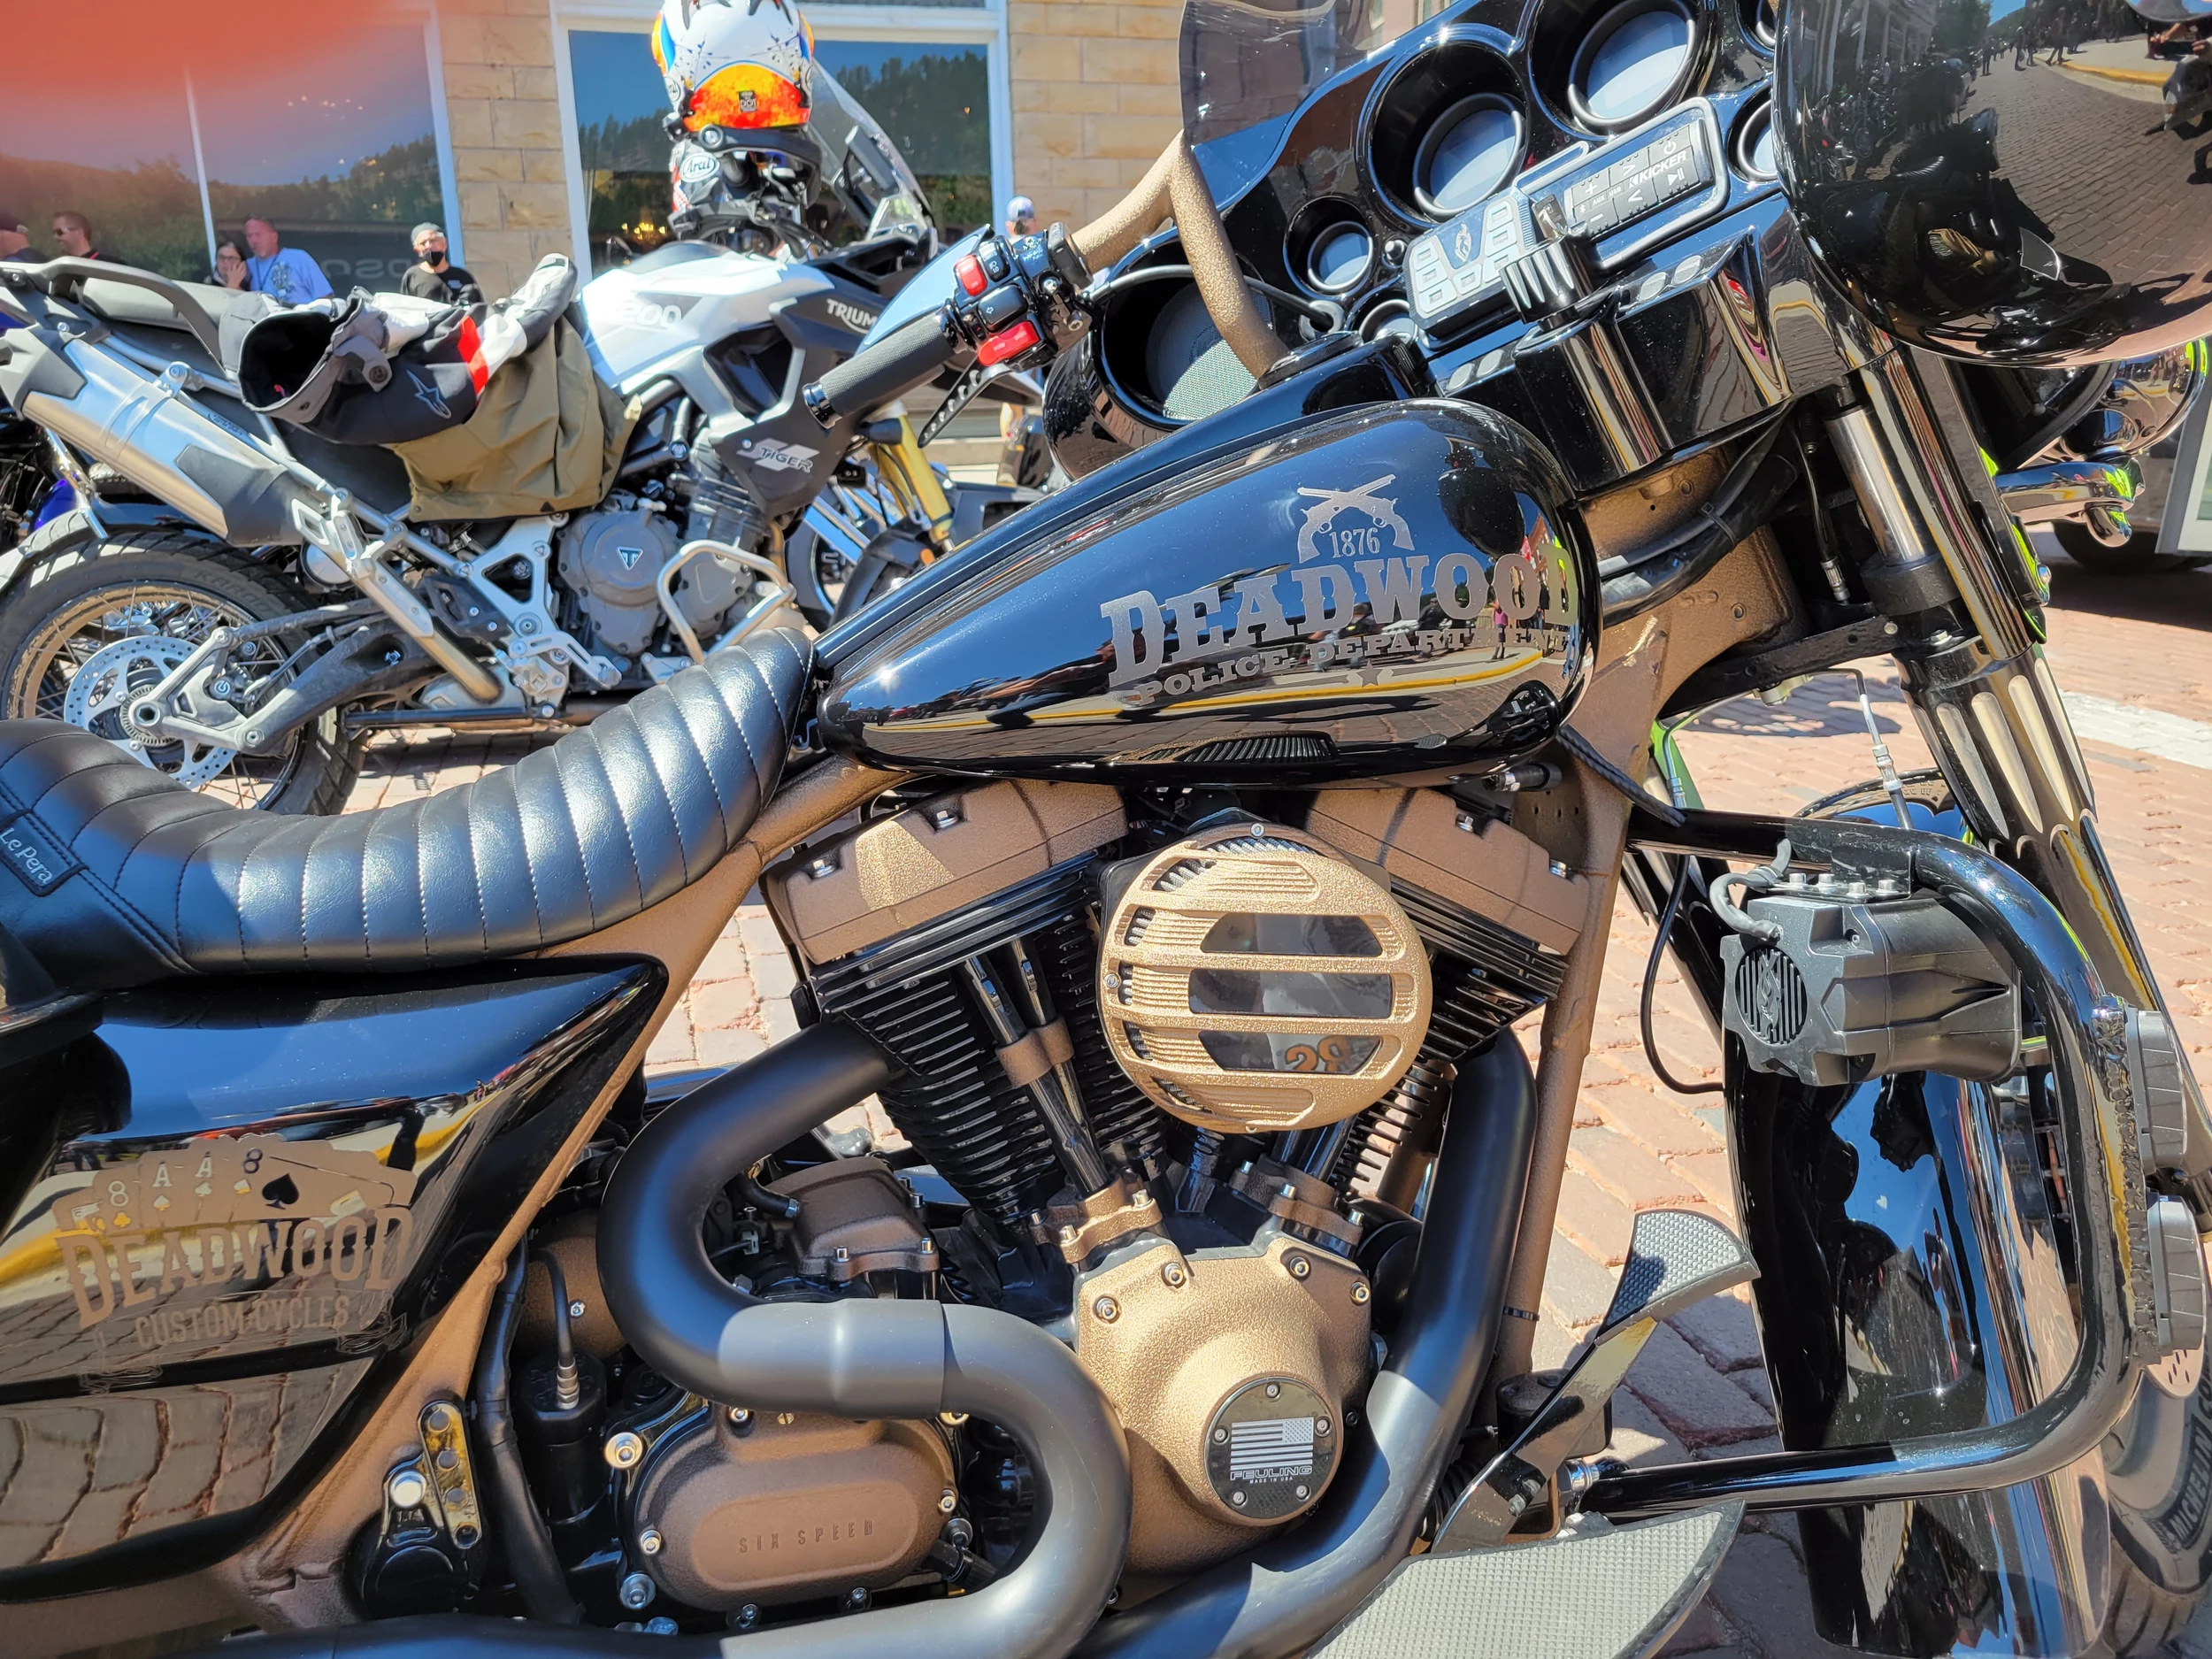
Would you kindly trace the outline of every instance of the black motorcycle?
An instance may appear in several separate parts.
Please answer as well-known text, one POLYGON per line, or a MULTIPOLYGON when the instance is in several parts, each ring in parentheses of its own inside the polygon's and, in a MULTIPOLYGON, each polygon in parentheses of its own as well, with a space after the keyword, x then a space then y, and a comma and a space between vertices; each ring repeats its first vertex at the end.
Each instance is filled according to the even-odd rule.
POLYGON ((0 724, 6 1234, 0 1248, 0 1592, 19 1653, 262 1626, 267 1655, 622 1654, 936 1655, 1650 1654, 1699 1600, 1747 1511, 1796 1510, 1823 1634, 1872 1653, 2148 1651, 2189 1617, 2212 1555, 2203 1256, 2212 1129, 2098 840, 2088 778, 2040 649, 2040 584, 1984 461, 2006 376, 2164 349, 2206 326, 2212 222, 2071 212, 2072 146, 2099 142, 2146 173, 2186 156, 2123 142, 2139 106, 2088 88, 2069 119, 1975 134, 2006 191, 1865 189, 1930 137, 1855 101, 1932 55, 1925 29, 1855 0, 1789 7, 1775 58, 1747 6, 1468 3, 1371 51, 1364 17, 1194 0, 1182 44, 1190 132, 1104 221, 956 252, 904 320, 810 393, 827 419, 938 374, 1051 365, 1048 419, 1077 481, 821 639, 764 629, 505 772, 434 797, 318 824, 223 809, 65 725, 0 724), (1695 1213, 1644 1213, 1609 1309, 1563 1371, 1536 1371, 1530 1347, 1616 893, 1628 885, 1704 1004, 1722 1048, 1743 1235, 1695 1213), (1894 656, 1940 772, 1874 780, 1793 817, 1710 812, 1652 749, 1663 719, 1879 654, 1894 656), (1781 1447, 1657 1467, 1608 1455, 1607 1401, 1663 1317, 1751 1281, 1781 1447), (757 882, 800 970, 799 1035, 710 1080, 655 1087, 640 1059, 727 918, 757 882), (883 1156, 822 1125, 873 1094, 903 1138, 883 1156), (1534 1016, 1544 1035, 1533 1072, 1507 1026, 1534 1016))

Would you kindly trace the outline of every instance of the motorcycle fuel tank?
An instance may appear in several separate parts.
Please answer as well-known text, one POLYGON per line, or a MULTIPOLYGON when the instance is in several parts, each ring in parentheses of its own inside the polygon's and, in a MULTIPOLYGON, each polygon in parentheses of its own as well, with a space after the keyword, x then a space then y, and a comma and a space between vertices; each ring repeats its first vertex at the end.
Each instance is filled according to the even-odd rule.
MULTIPOLYGON (((809 267, 703 242, 671 242, 624 266, 606 272, 584 286, 578 296, 595 366, 610 385, 633 389, 654 371, 669 373, 687 356, 742 329, 769 322, 771 304, 795 295, 833 293, 832 280, 809 267)), ((848 319, 857 334, 872 323, 872 304, 848 319)))
POLYGON ((1171 474, 1125 461, 1056 497, 1050 518, 977 544, 933 599, 834 664, 818 719, 827 743, 887 766, 1010 775, 1250 777, 1287 782, 1507 763, 1546 743, 1572 706, 1595 649, 1598 584, 1587 541, 1563 474, 1534 439, 1506 419, 1474 407, 1426 399, 1356 408, 1218 448, 1171 474))

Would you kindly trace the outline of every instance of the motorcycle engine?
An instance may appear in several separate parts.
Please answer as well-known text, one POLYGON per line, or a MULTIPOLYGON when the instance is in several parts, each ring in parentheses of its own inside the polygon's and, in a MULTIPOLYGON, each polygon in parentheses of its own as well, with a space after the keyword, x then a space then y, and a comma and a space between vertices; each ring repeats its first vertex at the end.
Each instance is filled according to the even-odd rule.
POLYGON ((762 884, 822 1012, 852 1020, 905 1067, 881 1104, 961 1207, 931 1206, 941 1294, 1019 1314, 1064 1336, 1115 1405, 1128 1437, 1135 1502, 1125 1583, 1137 1592, 1233 1555, 1310 1512, 1331 1484, 1346 1418, 1367 1388, 1384 1257, 1401 1242, 1459 1059, 1554 993, 1583 918, 1584 886, 1508 826, 1431 790, 1325 791, 1299 828, 1224 811, 1197 823, 1133 821, 1117 790, 1089 785, 999 780, 932 795, 787 856, 762 884), (1070 1120, 1096 1164, 1065 1149, 1070 1120))
MULTIPOLYGON (((657 1584, 685 1605, 726 1612, 887 1586, 906 1577, 936 1541, 956 1486, 953 1453, 945 1425, 935 1422, 859 1421, 807 1413, 752 1411, 693 1402, 667 1431, 655 1435, 633 1486, 635 1532, 661 1540, 646 1556, 657 1584)), ((921 1224, 915 1197, 879 1160, 853 1156, 799 1171, 762 1190, 754 1249, 743 1250, 754 1294, 770 1300, 819 1301, 922 1293, 935 1265, 935 1245, 921 1224)))
MULTIPOLYGON (((1235 795, 1004 780, 884 796, 860 823, 794 850, 762 874, 762 889, 805 972, 796 1006, 853 1024, 901 1064, 879 1101, 909 1147, 874 1156, 864 1134, 817 1130, 720 1188, 703 1217, 701 1241, 715 1270, 755 1302, 954 1301, 1024 1317, 1067 1345, 1114 1408, 1128 1448, 1133 1519, 1121 1577, 1127 1605, 1302 1522, 1329 1492, 1409 1279, 1423 1190, 1460 1061, 1556 993, 1586 910, 1589 887, 1475 797, 1390 787, 1318 791, 1283 822, 1244 810, 1235 795)), ((592 1623, 679 1630, 718 1617, 735 1632, 902 1598, 979 1589, 1022 1557, 1041 1496, 1026 1448, 1006 1427, 963 1414, 870 1421, 702 1396, 656 1371, 603 1314, 594 1200, 655 1110, 642 1083, 585 1155, 529 1248, 548 1270, 522 1315, 511 1402, 531 1490, 569 1586, 592 1623)), ((617 509, 579 521, 577 569, 634 591, 624 548, 643 566, 673 549, 654 517, 617 509)), ((349 1585, 372 1617, 424 1609, 395 1567, 408 1540, 386 1521, 363 1529, 349 1585)))
MULTIPOLYGON (((660 572, 680 550, 677 532, 657 505, 617 503, 575 518, 560 534, 557 570, 581 611, 583 641, 602 652, 633 658, 646 651, 666 620, 657 593, 660 572)), ((678 577, 674 595, 685 618, 704 640, 739 598, 739 578, 710 555, 693 559, 678 577)))

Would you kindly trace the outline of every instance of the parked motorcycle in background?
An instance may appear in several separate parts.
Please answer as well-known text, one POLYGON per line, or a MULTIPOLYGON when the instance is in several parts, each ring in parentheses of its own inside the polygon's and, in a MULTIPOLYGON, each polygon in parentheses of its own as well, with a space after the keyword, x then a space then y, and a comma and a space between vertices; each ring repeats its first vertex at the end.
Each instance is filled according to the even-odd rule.
MULTIPOLYGON (((1377 50, 1366 5, 1189 0, 1181 43, 1187 130, 1103 219, 949 250, 798 403, 824 435, 933 378, 1044 369, 1057 459, 1077 480, 821 637, 765 626, 484 780, 320 826, 223 808, 60 723, 0 722, 0 1085, 18 1156, 0 1193, 0 1514, 10 1643, 42 1658, 170 1631, 264 1627, 267 1659, 442 1659, 456 1653, 1018 1659, 1654 1654, 1700 1601, 1747 1513, 1793 1512, 1821 1636, 1874 1655, 2152 1653, 2185 1624, 2212 1581, 2212 1377, 2204 1365, 2212 1125, 2100 840, 2091 779, 2042 647, 2043 581, 1996 478, 2103 410, 2115 450, 2148 369, 2089 384, 2061 427, 2035 376, 2162 360, 2212 326, 2212 214, 2177 214, 2194 159, 2127 98, 2049 73, 1978 93, 1948 70, 1918 0, 1793 0, 1781 19, 1735 0, 1465 0, 1377 50), (1617 895, 1628 887, 1714 1032, 1741 1233, 1701 1211, 1640 1213, 1610 1303, 1561 1370, 1532 1350, 1617 895), (1866 781, 1791 815, 1706 810, 1664 734, 1695 710, 1887 655, 1937 767, 1901 777, 1877 740, 1866 781), (1779 1445, 1685 1462, 1611 1455, 1608 1401, 1667 1318, 1748 1284, 1779 1445), (672 1100, 641 1060, 741 899, 758 886, 797 972, 795 1036, 672 1100), (904 1142, 879 1157, 822 1132, 873 1096, 904 1142), (2085 152, 2136 188, 2083 199, 2085 152)), ((77 308, 11 289, 39 349, 0 367, 9 395, 46 420, 105 359, 58 336, 77 308)), ((357 506, 365 583, 416 533, 357 506)))
MULTIPOLYGON (((978 534, 1035 492, 943 479, 902 407, 864 409, 826 434, 798 403, 799 388, 845 358, 938 244, 918 181, 879 126, 810 60, 795 13, 774 6, 677 10, 695 82, 672 82, 676 219, 702 239, 670 243, 581 286, 575 365, 628 403, 626 447, 594 488, 560 499, 426 481, 392 452, 310 424, 288 371, 273 423, 239 382, 238 340, 267 304, 257 296, 80 261, 7 268, 0 326, 15 332, 0 391, 18 407, 27 472, 0 449, 0 488, 32 489, 41 457, 113 475, 105 490, 34 526, 0 557, 0 714, 66 718, 216 798, 286 814, 339 811, 371 733, 436 726, 488 733, 559 729, 585 722, 790 606, 819 627, 978 534), (720 96, 718 76, 765 73, 758 59, 793 60, 800 81, 749 111, 720 96)), ((543 268, 521 295, 487 311, 563 334, 564 277, 543 268)), ((338 397, 372 391, 410 370, 377 353, 334 359, 338 397)), ((551 420, 526 412, 494 446, 550 440, 551 420)), ((547 496, 582 459, 564 455, 532 484, 547 496)), ((557 382, 568 405, 592 401, 588 380, 557 382)))

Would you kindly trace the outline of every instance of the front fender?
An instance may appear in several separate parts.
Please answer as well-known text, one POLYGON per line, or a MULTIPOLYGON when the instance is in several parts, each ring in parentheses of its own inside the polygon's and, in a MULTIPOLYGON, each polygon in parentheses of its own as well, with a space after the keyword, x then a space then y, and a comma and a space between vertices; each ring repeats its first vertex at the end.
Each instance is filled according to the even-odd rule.
POLYGON ((0 557, 0 602, 4 602, 30 569, 45 560, 116 538, 120 534, 157 529, 187 534, 215 550, 227 545, 173 509, 156 503, 101 503, 98 519, 108 534, 104 537, 85 508, 73 508, 35 530, 0 557))

